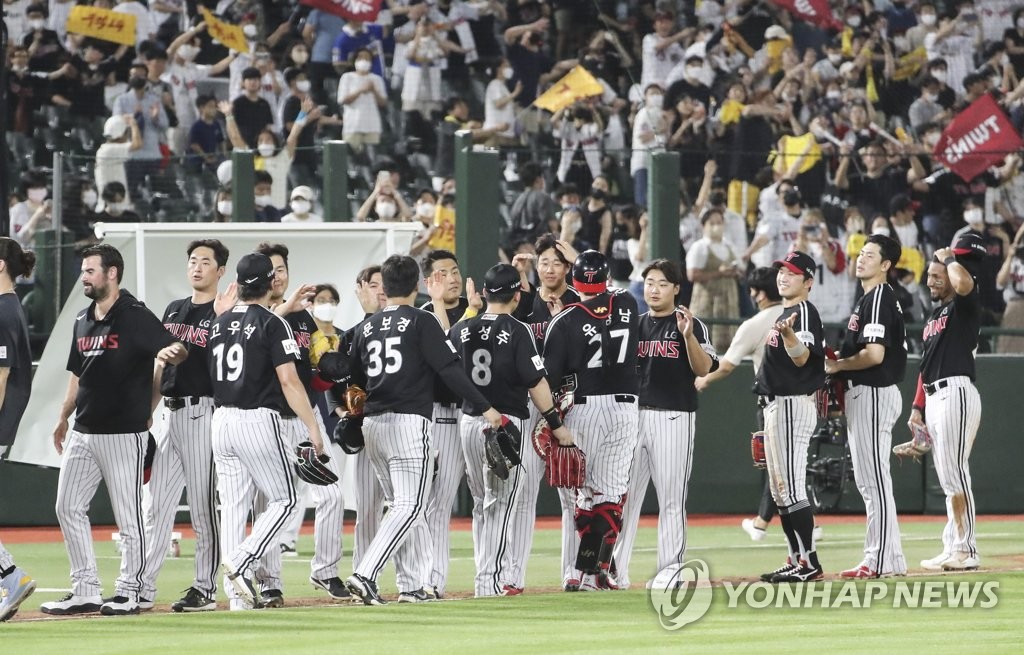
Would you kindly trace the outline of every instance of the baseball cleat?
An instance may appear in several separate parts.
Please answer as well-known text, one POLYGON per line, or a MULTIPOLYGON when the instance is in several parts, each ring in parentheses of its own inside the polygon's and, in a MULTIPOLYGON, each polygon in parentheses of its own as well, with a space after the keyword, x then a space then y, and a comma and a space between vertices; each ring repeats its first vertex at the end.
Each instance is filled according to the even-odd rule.
POLYGON ((578 591, 583 592, 587 592, 604 591, 606 588, 601 587, 596 574, 585 574, 579 584, 578 591))
POLYGON ((511 585, 504 585, 499 595, 502 596, 513 596, 520 595, 524 593, 524 589, 522 588, 511 585))
POLYGON ((574 578, 568 578, 563 583, 563 590, 567 592, 573 592, 580 591, 581 582, 580 579, 574 578))
POLYGON ((234 598, 229 600, 229 611, 248 611, 254 609, 252 605, 247 601, 241 598, 234 598))
POLYGON ((597 588, 604 590, 619 590, 619 586, 613 575, 611 575, 608 571, 602 570, 596 576, 597 588))
POLYGON ((297 557, 298 555, 297 550, 295 544, 285 544, 283 543, 279 545, 282 556, 287 557, 297 557))
POLYGON ((121 616, 140 613, 140 606, 138 601, 125 596, 114 596, 104 602, 101 606, 100 613, 106 616, 121 616))
POLYGON ((443 599, 443 592, 436 586, 428 588, 424 588, 425 591, 432 594, 435 600, 439 600, 443 599))
POLYGON ((741 525, 742 529, 748 534, 752 541, 762 541, 766 535, 766 530, 763 528, 757 528, 754 523, 754 519, 742 519, 741 525))
POLYGON ((186 590, 184 597, 171 605, 172 612, 194 612, 211 611, 216 609, 216 602, 213 598, 207 597, 204 593, 193 587, 186 590))
POLYGON ((921 560, 920 564, 921 568, 931 571, 943 571, 942 564, 952 557, 949 553, 944 552, 930 559, 921 560))
POLYGON ((262 606, 266 608, 281 608, 285 605, 282 591, 278 589, 268 589, 261 592, 262 602, 262 606))
POLYGON ((0 580, 0 622, 5 622, 16 614, 22 602, 32 595, 36 588, 36 582, 20 568, 16 568, 9 574, 0 580))
POLYGON ((356 597, 362 601, 364 605, 384 605, 388 603, 380 596, 377 585, 374 581, 355 573, 346 580, 346 584, 350 592, 356 597))
POLYGON ((871 579, 880 577, 879 574, 863 564, 861 564, 853 568, 841 572, 839 577, 854 579, 871 579))
POLYGON ((419 603, 428 602, 434 600, 433 595, 428 593, 422 589, 405 592, 400 592, 398 602, 401 603, 419 603))
POLYGON ((327 592, 331 598, 339 600, 352 600, 353 598, 351 593, 340 578, 336 576, 328 579, 319 579, 311 577, 308 579, 312 585, 327 592))
POLYGON ((59 600, 43 603, 40 608, 43 613, 62 616, 82 614, 99 612, 103 604, 103 600, 99 595, 93 596, 78 596, 72 593, 69 593, 59 600))
POLYGON ((819 525, 815 525, 812 532, 812 538, 814 542, 820 541, 823 537, 823 527, 819 525))
POLYGON ((262 599, 260 594, 251 581, 243 575, 235 572, 227 562, 221 564, 222 571, 240 598, 245 601, 254 608, 258 609, 262 607, 262 599))
POLYGON ((819 567, 813 567, 807 564, 803 564, 794 568, 788 572, 778 574, 772 578, 772 582, 781 583, 804 582, 810 582, 823 579, 823 570, 819 567))
POLYGON ((775 577, 781 574, 787 573, 794 569, 799 568, 797 565, 793 564, 792 559, 787 557, 785 564, 777 569, 773 571, 761 574, 760 579, 764 582, 773 582, 775 577))
POLYGON ((945 571, 962 571, 977 570, 980 565, 980 558, 976 556, 971 556, 970 554, 961 552, 952 555, 941 563, 941 569, 945 571))

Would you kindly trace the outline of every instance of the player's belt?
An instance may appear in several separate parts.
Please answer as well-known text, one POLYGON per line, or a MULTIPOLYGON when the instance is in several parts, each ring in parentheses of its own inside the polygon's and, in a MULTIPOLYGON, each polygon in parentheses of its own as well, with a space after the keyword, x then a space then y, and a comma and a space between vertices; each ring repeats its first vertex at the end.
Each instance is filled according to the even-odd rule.
POLYGON ((942 379, 930 384, 926 383, 922 385, 927 395, 932 395, 938 391, 947 387, 952 383, 947 379, 942 379))
POLYGON ((758 407, 763 408, 775 401, 776 397, 775 395, 758 395, 758 407))
MULTIPOLYGON (((616 394, 613 396, 614 402, 621 403, 633 403, 637 401, 637 396, 630 394, 616 394)), ((575 396, 573 400, 573 405, 581 405, 587 403, 587 396, 575 396)))
POLYGON ((211 397, 202 396, 202 397, 188 396, 186 397, 168 397, 164 399, 164 405, 169 409, 173 411, 185 408, 185 407, 190 406, 197 405, 211 397))

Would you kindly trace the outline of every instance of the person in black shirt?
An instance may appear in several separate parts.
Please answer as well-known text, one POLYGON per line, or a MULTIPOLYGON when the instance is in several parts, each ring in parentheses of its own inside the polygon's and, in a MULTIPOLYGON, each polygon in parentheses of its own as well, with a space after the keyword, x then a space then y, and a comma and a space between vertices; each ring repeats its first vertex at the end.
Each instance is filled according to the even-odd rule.
POLYGON ((976 377, 974 357, 980 327, 981 307, 979 292, 971 271, 985 254, 984 246, 976 235, 963 235, 953 249, 943 248, 936 251, 927 271, 927 284, 933 301, 938 303, 925 325, 923 333, 924 351, 922 356, 916 394, 909 422, 911 429, 926 425, 932 440, 933 460, 938 478, 946 497, 947 523, 942 534, 943 552, 920 563, 926 570, 975 570, 980 564, 975 532, 975 507, 968 461, 979 427, 982 407, 980 397, 973 383, 976 377))
POLYGON ((577 544, 575 562, 569 564, 563 572, 563 588, 569 591, 611 588, 615 582, 609 576, 612 550, 621 527, 622 503, 628 487, 629 466, 637 441, 638 417, 637 400, 640 384, 637 367, 639 313, 635 299, 624 290, 607 290, 608 268, 606 256, 595 251, 585 251, 576 258, 572 270, 573 283, 582 300, 567 307, 549 322, 544 343, 544 357, 550 385, 558 389, 574 386, 574 405, 566 414, 566 426, 576 438, 588 461, 585 486, 577 491, 575 523, 579 537, 563 535, 563 548, 572 543, 577 544))
POLYGON ((73 591, 59 600, 44 603, 40 609, 46 614, 67 615, 98 612, 108 615, 135 614, 153 601, 140 596, 146 559, 141 501, 147 450, 156 447, 148 430, 151 420, 154 357, 166 363, 179 364, 189 355, 146 306, 120 287, 125 267, 121 254, 107 243, 84 249, 81 267, 84 294, 94 301, 76 317, 67 370, 72 374, 53 435, 56 452, 63 455, 58 483, 56 511, 71 564, 73 591), (100 482, 105 481, 121 537, 122 561, 113 597, 103 601, 87 510, 100 482), (68 420, 75 413, 74 427, 68 432, 68 420))
POLYGON ((242 138, 250 149, 256 150, 259 133, 266 129, 273 129, 274 122, 272 109, 267 101, 260 96, 261 75, 258 69, 254 67, 248 67, 242 73, 242 87, 243 93, 232 100, 232 115, 242 138))
POLYGON ((824 383, 824 332, 817 310, 807 299, 816 271, 815 259, 801 251, 791 251, 784 260, 776 261, 778 290, 783 300, 783 309, 766 340, 764 357, 755 385, 763 411, 765 430, 764 441, 769 479, 789 548, 789 556, 785 564, 776 570, 762 575, 762 580, 773 582, 802 582, 822 579, 823 572, 817 556, 813 536, 814 518, 806 493, 805 475, 808 445, 817 424, 817 412, 813 395, 824 383))
POLYGON ((678 265, 665 259, 659 259, 649 264, 643 272, 645 301, 650 309, 640 317, 639 356, 640 378, 639 408, 639 435, 629 475, 629 489, 623 509, 623 527, 615 550, 616 580, 619 588, 629 588, 629 566, 641 508, 648 484, 653 478, 659 505, 657 571, 673 564, 682 564, 685 559, 686 545, 686 497, 692 462, 697 396, 694 380, 718 369, 718 357, 711 342, 709 328, 684 307, 675 307, 683 277, 678 265))
MULTIPOLYGON (((555 410, 543 363, 528 327, 510 316, 520 298, 520 274, 513 265, 499 264, 488 270, 483 282, 488 305, 484 313, 457 323, 448 334, 460 356, 466 373, 487 399, 525 435, 529 433, 528 396, 542 415, 555 410)), ((487 422, 468 405, 464 405, 460 428, 462 447, 468 471, 467 479, 474 503, 474 549, 477 565, 474 589, 476 596, 517 595, 525 589, 525 561, 516 559, 522 541, 532 541, 532 530, 523 533, 512 530, 514 507, 519 501, 522 483, 526 477, 523 466, 516 466, 502 478, 488 470, 484 432, 487 422)), ((561 444, 570 445, 573 438, 557 419, 552 432, 561 444)), ((520 460, 529 448, 521 441, 519 451, 520 460)))
MULTIPOLYGON (((433 410, 434 372, 476 412, 480 412, 491 426, 497 429, 502 423, 502 415, 488 403, 464 373, 456 351, 434 316, 412 306, 416 298, 419 275, 416 263, 411 257, 394 255, 382 262, 382 280, 388 304, 382 311, 368 318, 357 328, 350 351, 352 379, 366 390, 363 427, 366 449, 391 506, 370 546, 346 582, 351 592, 369 606, 385 604, 379 593, 376 580, 384 566, 397 549, 415 554, 427 552, 429 538, 423 519, 433 461, 430 418, 433 410)), ((409 600, 428 600, 425 591, 403 590, 409 600)))
POLYGON ((287 322, 268 309, 275 266, 262 252, 243 255, 236 268, 239 303, 216 319, 209 339, 210 356, 209 367, 216 406, 212 424, 212 442, 222 514, 221 549, 223 571, 231 584, 228 591, 232 609, 250 609, 266 606, 252 579, 267 548, 277 549, 278 535, 299 510, 294 481, 294 442, 282 423, 282 414, 287 408, 303 422, 316 454, 326 461, 324 439, 298 372, 300 349, 287 322), (243 539, 254 490, 265 499, 265 509, 256 516, 250 535, 243 539))
POLYGON ((856 275, 865 291, 850 317, 837 360, 825 360, 825 371, 846 381, 845 404, 849 442, 857 486, 864 500, 867 516, 867 528, 863 560, 856 566, 841 573, 843 578, 870 578, 892 575, 906 575, 907 567, 902 550, 890 469, 890 452, 893 427, 902 410, 902 401, 898 385, 904 378, 907 355, 903 312, 894 290, 885 280, 900 259, 901 246, 891 237, 876 234, 868 238, 856 260, 856 275))
POLYGON ((190 357, 178 367, 157 364, 154 383, 154 410, 160 398, 164 397, 166 431, 157 436, 157 449, 151 476, 151 525, 143 589, 144 598, 156 598, 156 580, 168 551, 167 545, 183 489, 187 488, 190 519, 196 536, 194 581, 184 596, 170 607, 177 612, 209 611, 216 608, 217 571, 220 563, 218 518, 216 513, 215 478, 211 440, 211 426, 214 410, 212 383, 209 374, 209 335, 215 312, 218 284, 224 273, 230 252, 219 240, 196 240, 188 244, 186 270, 192 290, 192 296, 172 301, 163 314, 163 326, 184 344, 190 357))

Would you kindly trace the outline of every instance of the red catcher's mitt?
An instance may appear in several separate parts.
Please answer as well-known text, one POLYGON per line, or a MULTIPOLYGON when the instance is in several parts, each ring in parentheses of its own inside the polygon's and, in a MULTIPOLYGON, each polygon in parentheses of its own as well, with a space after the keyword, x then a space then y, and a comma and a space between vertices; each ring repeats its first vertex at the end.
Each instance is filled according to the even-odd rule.
POLYGON ((562 446, 553 441, 547 451, 546 474, 549 485, 553 487, 578 489, 584 486, 586 477, 586 458, 582 450, 575 446, 562 446))
POLYGON ((360 387, 356 385, 349 385, 346 389, 342 396, 342 400, 345 408, 349 416, 357 417, 362 416, 366 399, 366 392, 360 387))
POLYGON ((759 431, 751 434, 751 454, 754 467, 760 469, 767 469, 764 439, 764 431, 759 431))

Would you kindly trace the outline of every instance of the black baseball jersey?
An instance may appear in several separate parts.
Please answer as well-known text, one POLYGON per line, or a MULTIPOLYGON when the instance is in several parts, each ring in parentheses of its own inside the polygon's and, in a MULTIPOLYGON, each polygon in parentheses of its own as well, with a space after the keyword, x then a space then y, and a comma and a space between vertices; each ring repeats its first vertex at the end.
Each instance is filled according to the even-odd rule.
POLYGON ((973 381, 976 376, 975 370, 974 351, 977 347, 980 324, 981 305, 978 287, 975 285, 971 292, 965 296, 955 295, 951 301, 936 308, 932 313, 924 328, 923 334, 924 348, 920 365, 923 382, 929 384, 941 379, 952 376, 968 376, 973 381))
MULTIPOLYGON (((697 393, 694 384, 695 376, 688 358, 685 341, 679 333, 676 321, 676 312, 662 317, 655 317, 648 312, 641 316, 639 324, 639 342, 638 346, 640 381, 639 406, 670 410, 692 412, 698 409, 697 393)), ((695 318, 693 332, 702 349, 712 358, 712 372, 718 368, 719 359, 710 339, 710 331, 703 322, 695 318)))
POLYGON ((135 433, 147 431, 151 413, 154 358, 160 350, 174 343, 175 339, 149 309, 124 289, 102 320, 95 319, 95 302, 77 315, 66 369, 79 378, 74 429, 82 433, 97 434, 135 433))
POLYGON ((30 348, 27 321, 21 304, 16 294, 12 293, 0 294, 0 368, 9 368, 3 400, 0 406, 0 446, 13 445, 19 424, 29 400, 32 376, 32 356, 30 348))
POLYGON ((616 290, 600 294, 589 300, 570 305, 550 321, 545 335, 544 348, 544 360, 548 373, 548 380, 554 389, 561 387, 564 375, 576 375, 576 396, 623 394, 639 395, 638 355, 639 314, 636 300, 627 292, 616 290))
POLYGON ((872 342, 885 346, 885 354, 881 364, 862 370, 842 372, 841 376, 854 384, 875 387, 884 387, 899 383, 904 378, 907 358, 905 325, 903 311, 890 284, 880 284, 860 298, 849 320, 845 337, 840 347, 839 358, 846 358, 854 355, 872 342))
POLYGON ((776 321, 781 322, 795 313, 797 317, 793 329, 799 339, 810 351, 808 359, 802 367, 797 366, 786 351, 784 340, 774 326, 769 332, 766 338, 763 363, 757 374, 755 389, 757 394, 779 396, 809 395, 824 385, 825 380, 824 365, 824 340, 823 327, 817 309, 807 300, 783 309, 776 321))
POLYGON ((209 355, 208 342, 212 323, 215 318, 214 301, 200 304, 193 304, 190 297, 173 301, 167 306, 163 318, 163 325, 178 341, 184 344, 190 356, 180 365, 166 365, 163 371, 160 387, 161 394, 166 397, 213 396, 212 383, 209 372, 209 355))
POLYGON ((215 320, 210 338, 210 374, 212 378, 214 399, 217 405, 245 409, 266 408, 281 412, 288 406, 277 376, 277 367, 291 362, 299 367, 299 348, 287 322, 262 305, 254 304, 239 304, 215 320))
MULTIPOLYGON (((552 317, 551 308, 546 301, 542 299, 537 289, 531 286, 528 291, 521 293, 521 302, 513 314, 515 318, 527 324, 533 334, 538 351, 542 351, 545 332, 552 317)), ((560 297, 563 307, 579 302, 579 295, 573 287, 567 287, 560 297)))
MULTIPOLYGON (((546 374, 542 358, 538 354, 530 329, 526 325, 507 314, 485 313, 455 324, 449 333, 450 338, 462 360, 463 367, 471 380, 495 409, 504 414, 524 419, 529 417, 527 404, 528 390, 537 384, 546 374)), ((463 412, 469 415, 477 415, 470 406, 463 404, 463 412)))
POLYGON ((364 414, 368 416, 385 412, 416 414, 430 420, 433 413, 435 373, 440 374, 447 386, 451 387, 478 413, 487 409, 489 404, 463 372, 455 347, 448 339, 436 317, 431 313, 406 305, 391 305, 365 320, 356 329, 350 351, 353 383, 362 384, 367 393, 364 414))
MULTIPOLYGON (((462 401, 439 377, 435 378, 434 391, 434 401, 443 404, 456 404, 462 401)), ((466 310, 469 306, 468 299, 460 296, 457 306, 451 309, 446 309, 445 312, 447 316, 449 328, 457 323, 464 315, 466 310)), ((421 306, 421 309, 429 313, 434 313, 433 302, 428 302, 421 306)))
MULTIPOLYGON (((310 399, 311 405, 316 405, 316 395, 312 387, 312 378, 314 374, 314 370, 310 362, 309 349, 312 334, 317 328, 312 316, 307 310, 303 309, 283 317, 288 324, 292 331, 293 336, 299 349, 299 356, 297 364, 298 375, 310 399)), ((294 416, 294 412, 286 405, 283 409, 282 414, 288 417, 294 416)))

